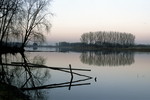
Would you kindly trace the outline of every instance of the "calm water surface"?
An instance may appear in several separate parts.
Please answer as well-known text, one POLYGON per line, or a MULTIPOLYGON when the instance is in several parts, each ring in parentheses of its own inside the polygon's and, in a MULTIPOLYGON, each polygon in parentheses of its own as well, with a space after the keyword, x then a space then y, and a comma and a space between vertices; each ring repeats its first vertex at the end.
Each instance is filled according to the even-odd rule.
MULTIPOLYGON (((86 72, 76 71, 76 72, 93 77, 93 79, 85 81, 84 83, 88 82, 91 83, 90 85, 71 87, 71 90, 68 90, 68 87, 52 89, 42 90, 46 92, 44 92, 44 98, 50 100, 150 100, 150 53, 123 53, 119 52, 115 53, 101 52, 88 52, 80 53, 70 52, 66 53, 58 52, 36 52, 30 53, 32 52, 26 54, 31 56, 31 58, 35 56, 39 56, 43 57, 46 61, 45 60, 45 65, 49 66, 64 67, 68 67, 69 69, 69 64, 71 64, 73 69, 74 68, 78 68, 91 69, 91 72, 86 72), (97 80, 95 81, 94 79, 96 76, 97 80)), ((45 84, 56 83, 60 83, 68 81, 70 81, 70 75, 71 74, 62 72, 51 70, 50 69, 50 73, 51 77, 45 81, 45 84)), ((80 79, 84 78, 79 76, 74 76, 74 80, 80 79)))
MULTIPOLYGON (((16 86, 20 88, 24 88, 26 94, 30 95, 33 100, 150 100, 150 53, 116 52, 108 52, 104 51, 98 52, 49 52, 26 52, 25 55, 20 56, 13 56, 9 54, 5 55, 1 55, 1 65, 0 69, 8 73, 6 76, 1 76, 1 80, 16 86), (92 71, 78 71, 72 70, 75 72, 85 75, 93 77, 94 78, 87 80, 83 80, 87 78, 83 76, 73 75, 73 81, 70 73, 63 72, 58 70, 54 70, 46 68, 39 68, 17 67, 23 64, 20 62, 28 62, 36 64, 40 64, 45 65, 49 67, 62 67, 69 68, 70 63, 72 68, 89 69, 92 71), (33 88, 33 90, 26 91, 30 88, 35 86, 39 87, 38 89, 33 88), (69 87, 68 84, 64 84, 64 82, 69 82, 69 85, 79 85, 77 86, 73 86, 69 87), (41 87, 40 86, 50 85, 50 88, 45 87, 41 87), (50 84, 56 85, 51 87, 50 84), (76 83, 70 83, 76 81, 76 83), (11 67, 7 67, 11 65, 11 67)), ((28 64, 32 67, 34 65, 28 64)))

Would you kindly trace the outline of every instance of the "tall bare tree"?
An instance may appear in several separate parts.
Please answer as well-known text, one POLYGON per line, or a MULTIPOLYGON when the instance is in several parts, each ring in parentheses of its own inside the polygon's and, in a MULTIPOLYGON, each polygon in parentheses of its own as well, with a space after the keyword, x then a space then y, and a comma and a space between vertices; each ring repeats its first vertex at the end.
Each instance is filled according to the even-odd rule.
POLYGON ((41 40, 43 41, 45 39, 41 39, 39 38, 43 38, 43 32, 46 32, 42 29, 44 28, 47 31, 49 31, 51 25, 47 19, 47 15, 52 15, 51 13, 46 10, 49 4, 49 2, 52 0, 24 0, 24 4, 22 8, 21 16, 21 20, 22 20, 20 24, 21 24, 24 34, 23 35, 23 42, 22 47, 24 47, 28 42, 30 40, 34 37, 36 36, 37 37, 41 40))
POLYGON ((21 1, 19 0, 1 0, 0 3, 0 45, 2 45, 2 43, 4 40, 5 39, 7 40, 5 41, 6 43, 8 38, 9 36, 9 35, 12 31, 13 30, 15 25, 14 21, 15 17, 18 13, 18 10, 21 4, 21 1))

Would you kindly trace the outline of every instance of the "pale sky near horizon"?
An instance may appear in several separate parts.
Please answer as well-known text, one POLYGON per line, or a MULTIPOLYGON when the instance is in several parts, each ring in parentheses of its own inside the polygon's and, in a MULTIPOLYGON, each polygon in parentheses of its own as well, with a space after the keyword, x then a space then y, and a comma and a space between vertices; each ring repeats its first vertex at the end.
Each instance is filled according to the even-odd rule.
POLYGON ((79 42, 81 34, 88 32, 105 31, 110 31, 125 32, 134 34, 136 37, 136 43, 141 43, 150 44, 150 0, 53 0, 51 3, 51 8, 50 6, 51 12, 55 14, 53 15, 55 16, 51 17, 51 22, 52 26, 50 34, 46 37, 48 37, 48 42, 54 43, 55 42, 63 41, 72 42, 79 42))

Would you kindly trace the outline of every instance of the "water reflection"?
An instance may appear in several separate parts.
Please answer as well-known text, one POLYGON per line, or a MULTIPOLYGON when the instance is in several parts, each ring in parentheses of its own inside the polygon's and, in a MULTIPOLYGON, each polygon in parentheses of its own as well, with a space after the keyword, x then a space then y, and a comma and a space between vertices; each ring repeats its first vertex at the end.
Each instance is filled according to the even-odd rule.
POLYGON ((71 68, 67 68, 49 67, 43 65, 46 63, 46 59, 45 58, 40 56, 36 56, 32 58, 28 57, 23 53, 24 54, 18 54, 14 55, 10 54, 0 54, 0 83, 6 84, 10 86, 16 86, 16 87, 21 89, 26 95, 30 96, 30 99, 37 100, 42 100, 46 99, 45 92, 43 89, 48 89, 57 88, 68 87, 69 89, 70 90, 72 86, 79 86, 86 85, 90 85, 90 83, 84 82, 92 78, 93 77, 88 76, 73 72, 73 70, 88 71, 86 70, 77 69, 71 68), (50 70, 51 69, 64 72, 71 74, 72 77, 71 77, 70 81, 66 82, 57 83, 53 84, 48 84, 47 86, 46 82, 50 82, 49 81, 51 77, 50 70), (73 75, 83 76, 82 77, 84 78, 77 80, 73 80, 73 75), (83 83, 80 83, 81 82, 83 83))
POLYGON ((116 52, 118 51, 112 52, 104 51, 100 51, 98 52, 84 52, 80 55, 80 59, 82 63, 91 65, 104 66, 115 66, 126 65, 130 65, 134 63, 134 53, 132 52, 116 52))
MULTIPOLYGON (((30 61, 34 63, 36 63, 40 64, 45 61, 44 57, 42 60, 43 60, 41 63, 41 57, 36 57, 36 59, 32 59, 32 60, 27 59, 25 55, 24 54, 18 55, 19 54, 14 55, 8 54, 1 54, 0 57, 0 82, 11 86, 15 86, 21 89, 26 88, 38 86, 43 85, 46 81, 46 80, 50 78, 51 75, 50 74, 49 70, 37 68, 30 68, 27 63, 30 61), (24 65, 19 65, 15 64, 15 62, 24 63, 24 65)), ((44 98, 43 94, 42 96, 42 91, 36 90, 37 91, 28 92, 30 91, 25 91, 27 95, 30 95, 32 99, 33 98, 34 98, 38 100, 37 98, 44 98)))

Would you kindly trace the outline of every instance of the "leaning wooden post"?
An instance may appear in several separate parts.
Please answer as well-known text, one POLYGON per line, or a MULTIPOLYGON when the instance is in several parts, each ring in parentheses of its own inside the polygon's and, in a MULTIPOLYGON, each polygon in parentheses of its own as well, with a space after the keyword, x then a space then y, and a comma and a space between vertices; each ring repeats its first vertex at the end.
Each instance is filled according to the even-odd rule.
POLYGON ((73 77, 72 68, 71 69, 71 64, 69 64, 70 71, 71 75, 71 77, 73 77))
POLYGON ((70 71, 71 77, 69 88, 70 91, 71 87, 73 79, 73 75, 71 67, 71 64, 69 64, 70 71))

